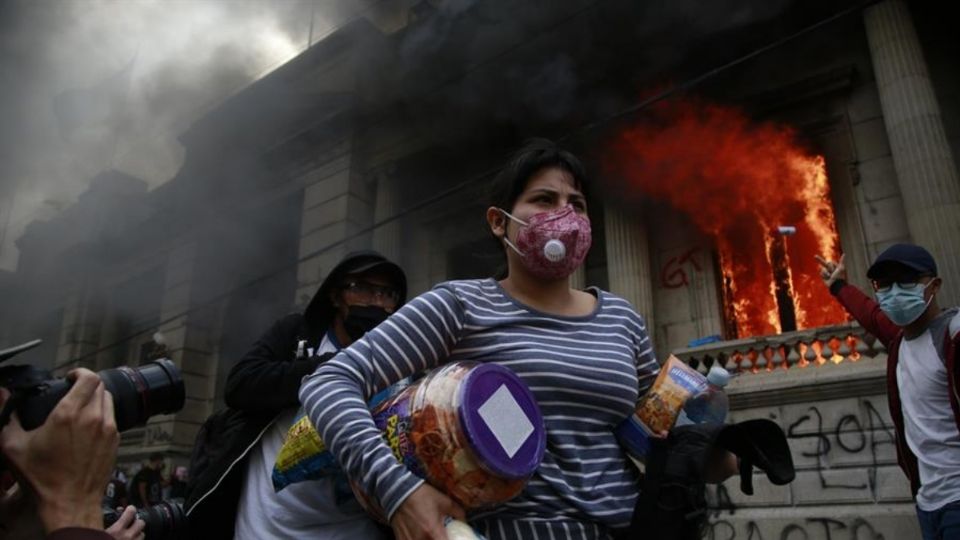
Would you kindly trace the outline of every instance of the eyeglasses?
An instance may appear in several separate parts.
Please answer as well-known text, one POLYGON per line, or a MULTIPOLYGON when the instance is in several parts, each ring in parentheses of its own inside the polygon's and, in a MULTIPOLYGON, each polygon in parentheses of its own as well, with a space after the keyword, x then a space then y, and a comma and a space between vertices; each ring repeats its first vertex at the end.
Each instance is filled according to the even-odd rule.
POLYGON ((874 291, 883 293, 888 292, 892 289, 893 285, 897 285, 900 289, 907 290, 912 290, 916 288, 925 286, 926 284, 920 281, 923 277, 908 281, 874 280, 870 283, 872 284, 874 291))
POLYGON ((400 297, 400 293, 395 288, 388 286, 382 286, 360 281, 348 281, 343 285, 343 290, 366 302, 378 302, 386 304, 398 304, 400 297))

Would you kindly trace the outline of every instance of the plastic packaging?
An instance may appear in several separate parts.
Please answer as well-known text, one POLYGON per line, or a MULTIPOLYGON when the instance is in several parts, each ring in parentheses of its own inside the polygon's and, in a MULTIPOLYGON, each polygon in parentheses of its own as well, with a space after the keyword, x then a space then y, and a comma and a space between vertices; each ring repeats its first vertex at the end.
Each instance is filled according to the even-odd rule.
POLYGON ((718 365, 714 365, 709 371, 707 377, 708 384, 706 389, 688 399, 675 425, 698 424, 702 423, 713 424, 724 424, 729 410, 729 399, 724 390, 730 379, 729 371, 718 365))
POLYGON ((626 451, 635 458, 643 460, 651 448, 650 437, 657 433, 669 431, 673 427, 684 404, 690 396, 698 394, 704 390, 708 384, 704 376, 675 357, 671 355, 663 365, 655 381, 649 390, 639 401, 635 412, 622 422, 616 429, 616 434, 626 451))
POLYGON ((327 449, 314 427, 305 413, 301 410, 294 422, 287 432, 285 441, 278 454, 272 473, 272 481, 275 492, 279 492, 289 485, 307 480, 317 479, 338 472, 340 468, 334 457, 327 449))
MULTIPOLYGON (((332 454, 326 447, 320 436, 303 410, 301 409, 293 423, 288 430, 272 471, 272 481, 275 491, 279 492, 290 484, 317 479, 343 472, 332 454)), ((412 378, 408 377, 374 395, 368 403, 369 407, 374 408, 386 400, 396 395, 411 384, 412 378)))
MULTIPOLYGON (((541 413, 533 395, 522 381, 509 369, 492 363, 458 362, 441 367, 379 406, 372 413, 374 420, 397 459, 413 472, 469 510, 492 506, 511 499, 520 493, 542 460, 546 442, 545 429, 541 413)), ((354 484, 357 497, 372 515, 383 518, 383 511, 354 484)))
POLYGON ((484 536, 480 534, 467 524, 461 521, 448 517, 444 521, 448 540, 487 540, 484 536))

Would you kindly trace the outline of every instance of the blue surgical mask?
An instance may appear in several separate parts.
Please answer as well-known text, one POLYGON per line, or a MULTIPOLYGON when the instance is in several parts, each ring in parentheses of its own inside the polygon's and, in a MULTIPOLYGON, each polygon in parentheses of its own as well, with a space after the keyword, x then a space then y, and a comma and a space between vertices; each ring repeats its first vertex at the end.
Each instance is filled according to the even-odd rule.
POLYGON ((908 289, 902 288, 898 283, 894 283, 887 291, 877 291, 876 295, 881 309, 896 325, 904 327, 915 321, 925 312, 933 297, 928 300, 924 300, 924 291, 930 283, 908 289))

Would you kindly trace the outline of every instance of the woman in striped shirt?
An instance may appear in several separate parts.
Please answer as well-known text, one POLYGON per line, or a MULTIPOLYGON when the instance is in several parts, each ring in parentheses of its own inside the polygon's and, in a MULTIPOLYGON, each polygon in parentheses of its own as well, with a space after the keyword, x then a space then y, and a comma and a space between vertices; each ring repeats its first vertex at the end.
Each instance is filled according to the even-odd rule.
POLYGON ((580 160, 549 141, 534 140, 518 152, 497 178, 495 201, 485 214, 493 235, 504 245, 508 271, 503 280, 485 279, 446 282, 417 298, 305 379, 299 395, 311 419, 350 476, 381 503, 399 540, 444 539, 443 516, 465 517, 454 502, 400 465, 374 425, 364 399, 402 378, 450 362, 468 360, 499 363, 513 370, 532 389, 543 415, 548 439, 542 463, 520 496, 489 511, 470 516, 470 523, 490 539, 608 539, 612 529, 628 526, 638 494, 638 476, 612 432, 632 411, 659 371, 645 323, 626 300, 593 287, 585 291, 570 289, 568 276, 582 263, 590 244, 590 228, 585 195, 586 177, 580 160), (561 246, 544 241, 543 230, 563 230, 561 246))

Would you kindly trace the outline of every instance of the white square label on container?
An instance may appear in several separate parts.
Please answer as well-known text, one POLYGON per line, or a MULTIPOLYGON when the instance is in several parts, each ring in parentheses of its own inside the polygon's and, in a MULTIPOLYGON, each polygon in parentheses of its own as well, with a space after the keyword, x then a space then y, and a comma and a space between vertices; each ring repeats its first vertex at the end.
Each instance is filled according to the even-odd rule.
POLYGON ((478 410, 479 414, 509 457, 512 458, 534 431, 534 426, 528 418, 509 390, 505 385, 501 385, 494 393, 478 410))

